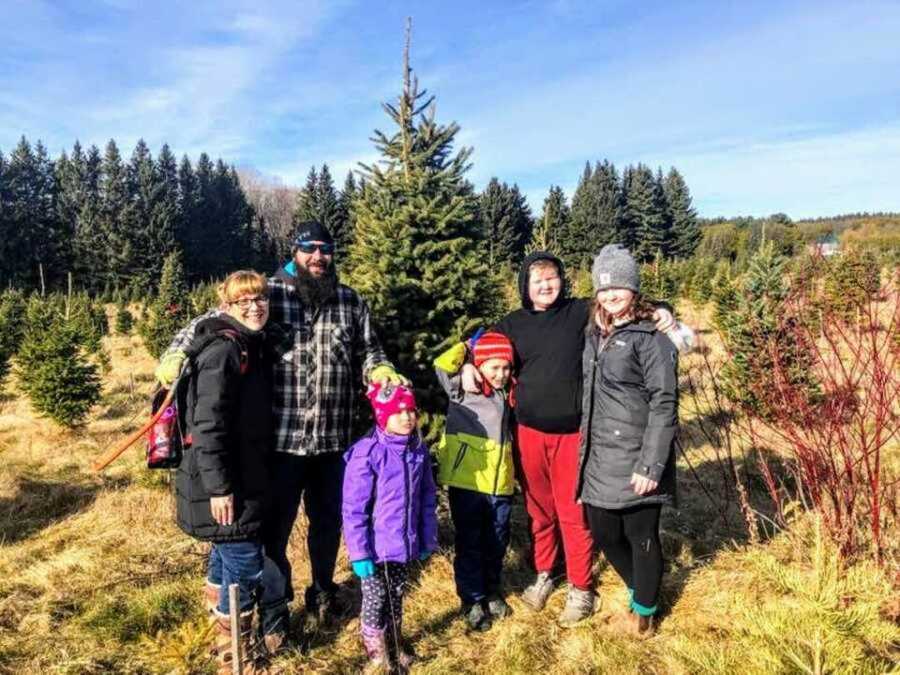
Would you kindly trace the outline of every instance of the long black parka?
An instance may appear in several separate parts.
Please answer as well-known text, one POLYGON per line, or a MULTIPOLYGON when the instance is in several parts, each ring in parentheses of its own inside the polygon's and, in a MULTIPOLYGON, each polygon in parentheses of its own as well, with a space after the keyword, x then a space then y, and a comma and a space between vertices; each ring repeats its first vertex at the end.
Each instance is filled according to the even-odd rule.
POLYGON ((195 371, 188 382, 186 420, 188 432, 193 440, 176 472, 176 499, 177 523, 184 532, 198 539, 215 542, 247 540, 258 536, 267 506, 267 459, 273 443, 272 410, 272 375, 271 356, 263 331, 252 331, 225 314, 202 321, 197 327, 197 337, 214 336, 196 357, 195 371), (234 523, 229 526, 219 525, 211 516, 210 497, 234 494, 234 523), (232 337, 224 336, 225 331, 232 333, 232 337))

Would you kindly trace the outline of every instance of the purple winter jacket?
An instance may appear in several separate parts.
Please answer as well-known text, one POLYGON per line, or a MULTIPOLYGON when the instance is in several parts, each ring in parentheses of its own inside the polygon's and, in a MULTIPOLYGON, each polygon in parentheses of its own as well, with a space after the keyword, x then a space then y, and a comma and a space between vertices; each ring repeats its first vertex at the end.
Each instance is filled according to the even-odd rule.
POLYGON ((432 472, 428 448, 418 435, 396 436, 376 427, 345 452, 346 466, 343 487, 343 531, 350 561, 370 559, 377 563, 386 562, 405 563, 416 559, 424 552, 432 553, 437 550, 436 488, 432 472))

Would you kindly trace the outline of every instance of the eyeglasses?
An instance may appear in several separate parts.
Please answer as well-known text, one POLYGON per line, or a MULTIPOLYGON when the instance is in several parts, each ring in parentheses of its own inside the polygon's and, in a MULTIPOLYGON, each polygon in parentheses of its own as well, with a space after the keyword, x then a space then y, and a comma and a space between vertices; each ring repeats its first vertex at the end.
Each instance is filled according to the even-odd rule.
POLYGON ((242 298, 230 303, 232 305, 237 305, 240 309, 245 310, 249 309, 253 305, 260 307, 266 307, 269 303, 269 298, 264 296, 256 296, 249 298, 242 298))
POLYGON ((333 255, 335 251, 335 244, 306 242, 300 242, 296 244, 298 250, 305 254, 311 254, 318 250, 320 251, 322 255, 333 255))

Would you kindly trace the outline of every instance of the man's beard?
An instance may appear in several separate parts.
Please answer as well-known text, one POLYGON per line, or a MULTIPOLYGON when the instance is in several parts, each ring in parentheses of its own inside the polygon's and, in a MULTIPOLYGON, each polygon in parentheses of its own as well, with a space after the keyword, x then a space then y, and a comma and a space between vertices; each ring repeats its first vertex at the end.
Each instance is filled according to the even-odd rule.
POLYGON ((319 307, 335 295, 337 284, 337 276, 333 263, 329 263, 321 276, 314 276, 304 267, 296 264, 295 289, 301 300, 307 305, 319 307))

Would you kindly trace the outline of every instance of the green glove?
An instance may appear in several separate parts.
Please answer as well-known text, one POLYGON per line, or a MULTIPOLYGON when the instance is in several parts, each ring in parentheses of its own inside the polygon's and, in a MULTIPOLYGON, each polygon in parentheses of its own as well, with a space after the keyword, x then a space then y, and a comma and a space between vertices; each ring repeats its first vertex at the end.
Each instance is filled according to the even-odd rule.
POLYGON ((396 372, 392 366, 384 364, 376 367, 369 373, 369 382, 379 382, 383 384, 389 382, 394 385, 410 386, 410 380, 402 375, 396 372))
POLYGON ((154 372, 154 375, 158 382, 165 388, 170 388, 181 372, 182 366, 186 358, 186 353, 180 349, 175 351, 165 354, 154 372))

